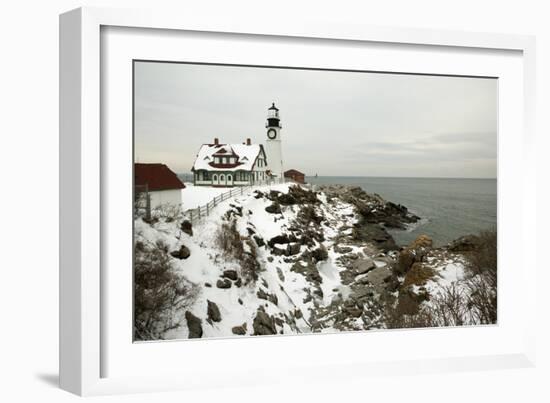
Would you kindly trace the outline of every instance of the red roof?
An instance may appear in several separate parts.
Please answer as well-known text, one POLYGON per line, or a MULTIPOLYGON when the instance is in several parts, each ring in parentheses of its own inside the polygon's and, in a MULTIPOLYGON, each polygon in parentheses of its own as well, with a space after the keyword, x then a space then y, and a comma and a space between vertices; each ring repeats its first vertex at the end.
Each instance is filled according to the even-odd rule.
POLYGON ((294 169, 291 169, 284 172, 284 176, 291 176, 298 175, 305 176, 304 174, 294 169))
POLYGON ((135 186, 141 186, 148 185, 148 190, 153 191, 177 189, 183 189, 185 186, 173 171, 169 169, 166 165, 158 163, 145 164, 143 163, 136 163, 134 166, 134 170, 135 186))

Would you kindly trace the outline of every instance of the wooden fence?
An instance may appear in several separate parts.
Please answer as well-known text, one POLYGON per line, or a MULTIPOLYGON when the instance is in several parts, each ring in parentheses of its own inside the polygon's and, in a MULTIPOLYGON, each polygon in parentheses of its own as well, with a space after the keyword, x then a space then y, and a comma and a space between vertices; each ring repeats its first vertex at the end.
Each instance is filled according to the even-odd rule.
POLYGON ((222 202, 231 198, 239 195, 243 195, 246 191, 251 190, 254 186, 243 186, 234 188, 213 198, 210 202, 196 208, 185 211, 184 214, 188 217, 190 221, 194 222, 208 216, 215 207, 222 202))

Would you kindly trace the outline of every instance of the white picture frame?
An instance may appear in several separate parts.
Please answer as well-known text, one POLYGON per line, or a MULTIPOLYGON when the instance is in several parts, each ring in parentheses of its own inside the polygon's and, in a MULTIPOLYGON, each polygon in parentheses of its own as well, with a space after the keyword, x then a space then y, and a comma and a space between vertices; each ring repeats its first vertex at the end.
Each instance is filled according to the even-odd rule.
MULTIPOLYGON (((162 30, 156 32, 192 32, 195 37, 212 33, 219 35, 243 35, 258 40, 285 41, 328 40, 327 46, 374 43, 392 45, 415 48, 420 51, 430 48, 440 52, 463 49, 481 55, 492 52, 515 52, 515 61, 508 75, 520 84, 514 87, 519 96, 509 108, 516 111, 520 102, 523 114, 506 123, 512 129, 518 129, 521 135, 506 134, 504 143, 499 150, 499 188, 501 173, 511 186, 504 183, 504 191, 514 186, 522 186, 517 196, 519 216, 509 227, 518 229, 522 237, 517 254, 523 257, 516 268, 524 308, 534 307, 536 284, 524 280, 535 277, 536 266, 532 254, 520 253, 528 248, 527 234, 535 230, 534 211, 527 208, 534 200, 534 183, 528 179, 534 177, 534 92, 535 86, 534 39, 528 36, 342 25, 317 22, 251 21, 227 20, 215 21, 188 15, 174 15, 146 10, 120 10, 97 8, 80 8, 60 16, 60 384, 63 389, 81 395, 89 395, 154 391, 240 384, 244 385, 306 378, 330 380, 329 373, 343 379, 352 374, 356 376, 521 367, 534 365, 535 318, 529 315, 536 309, 524 309, 522 321, 501 323, 497 326, 483 329, 434 329, 423 331, 399 331, 315 336, 166 343, 146 343, 136 354, 144 354, 157 363, 186 349, 186 362, 157 375, 132 373, 122 365, 115 372, 107 368, 105 361, 122 346, 113 344, 105 328, 110 311, 102 271, 106 257, 102 226, 102 210, 109 201, 105 178, 110 176, 106 163, 109 157, 104 148, 110 142, 101 136, 108 128, 102 120, 102 93, 109 93, 109 83, 102 82, 102 29, 109 27, 162 30), (486 351, 482 346, 468 355, 458 350, 404 356, 400 359, 378 357, 367 359, 359 354, 347 360, 319 359, 308 355, 308 345, 334 346, 344 338, 347 350, 360 345, 366 336, 379 343, 396 343, 406 338, 429 344, 445 337, 464 340, 465 345, 477 338, 509 338, 510 342, 486 351), (211 364, 198 366, 192 373, 185 371, 193 360, 197 363, 201 356, 223 352, 227 345, 234 345, 250 354, 239 363, 249 376, 238 376, 222 365, 211 364), (277 361, 282 349, 303 351, 303 363, 298 359, 277 361), (273 351, 272 364, 253 366, 253 358, 263 351, 273 351), (505 160, 518 146, 521 153, 521 169, 510 169, 510 161, 505 160), (208 385, 203 379, 208 373, 208 385)), ((436 63, 428 73, 450 73, 436 63)), ((502 243, 500 238, 501 206, 499 201, 499 260, 502 243)), ((119 361, 132 362, 131 356, 118 356, 119 361)), ((501 287, 506 291, 506 282, 499 284, 499 299, 501 287)), ((124 354, 134 354, 129 340, 128 351, 124 354)), ((220 61, 230 56, 221 54, 220 61)), ((502 135, 508 127, 500 127, 502 135)), ((227 359, 237 359, 229 353, 227 359)), ((499 189, 499 200, 504 196, 499 189)), ((250 55, 251 60, 260 55, 250 55)))

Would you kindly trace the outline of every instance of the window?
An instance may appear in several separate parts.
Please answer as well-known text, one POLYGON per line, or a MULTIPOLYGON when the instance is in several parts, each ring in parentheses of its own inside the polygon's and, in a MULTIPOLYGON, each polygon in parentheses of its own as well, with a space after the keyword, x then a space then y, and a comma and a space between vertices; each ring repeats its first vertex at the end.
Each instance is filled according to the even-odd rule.
POLYGON ((213 177, 213 182, 217 182, 217 178, 218 179, 216 174, 214 174, 213 177))
POLYGON ((223 174, 221 174, 219 178, 220 178, 220 182, 223 183, 225 180, 225 175, 223 174))
POLYGON ((232 182, 232 175, 227 175, 227 181, 228 183, 232 182))

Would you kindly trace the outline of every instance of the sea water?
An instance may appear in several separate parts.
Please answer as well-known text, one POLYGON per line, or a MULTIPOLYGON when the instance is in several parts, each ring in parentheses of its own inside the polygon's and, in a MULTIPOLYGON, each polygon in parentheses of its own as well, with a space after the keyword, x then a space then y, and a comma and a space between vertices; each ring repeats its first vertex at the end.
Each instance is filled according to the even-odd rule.
POLYGON ((431 237, 436 245, 443 245, 463 235, 474 234, 482 230, 496 229, 497 219, 497 179, 433 178, 387 178, 365 177, 320 177, 306 177, 306 181, 313 184, 342 184, 359 186, 369 193, 377 193, 385 199, 405 206, 413 213, 421 217, 420 221, 406 230, 393 230, 389 231, 399 245, 405 245, 409 243, 422 233, 431 237))

